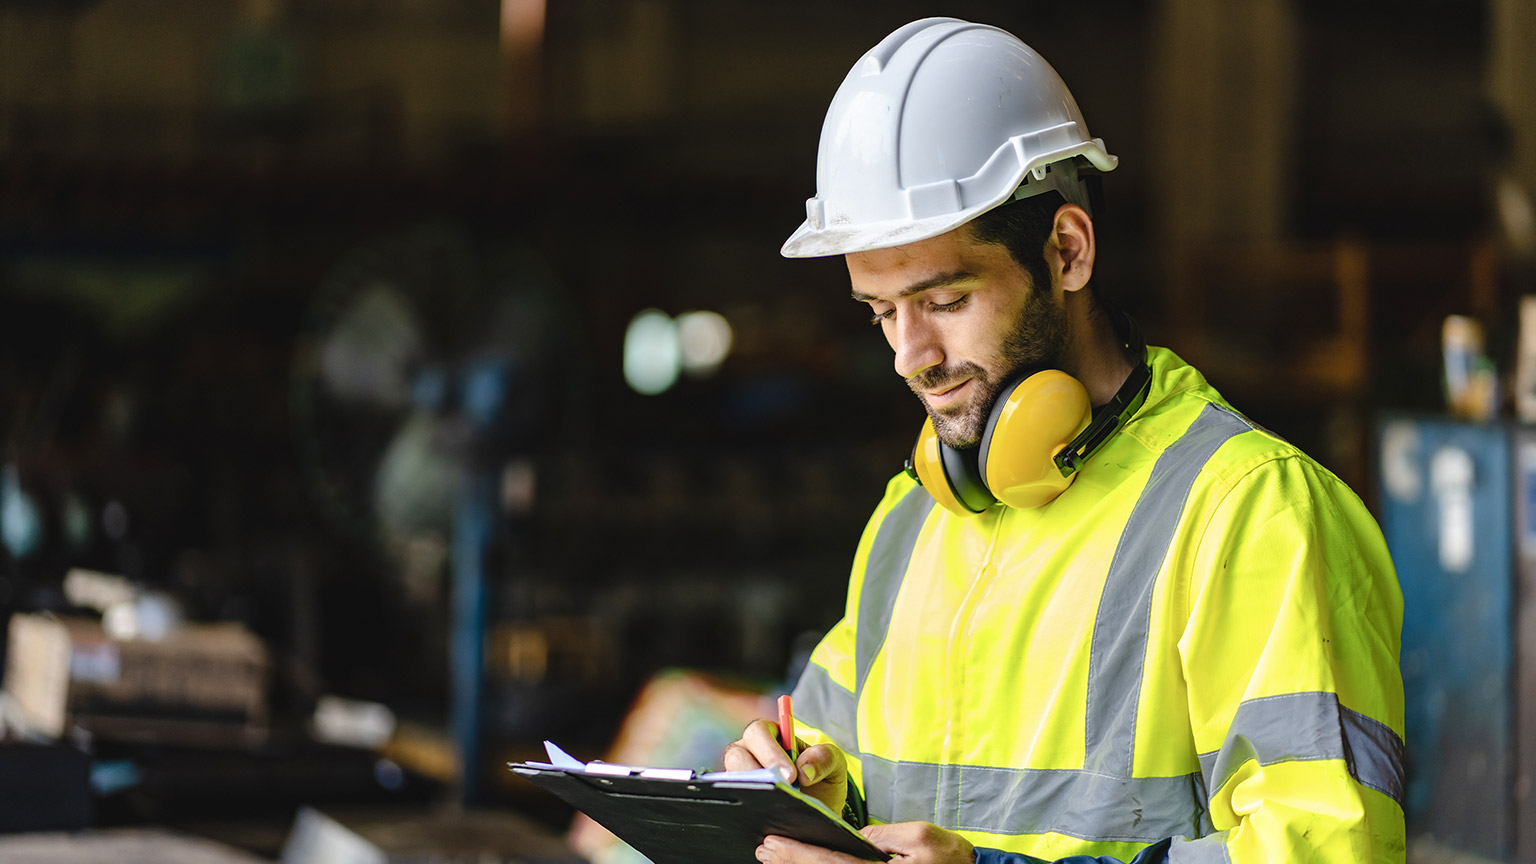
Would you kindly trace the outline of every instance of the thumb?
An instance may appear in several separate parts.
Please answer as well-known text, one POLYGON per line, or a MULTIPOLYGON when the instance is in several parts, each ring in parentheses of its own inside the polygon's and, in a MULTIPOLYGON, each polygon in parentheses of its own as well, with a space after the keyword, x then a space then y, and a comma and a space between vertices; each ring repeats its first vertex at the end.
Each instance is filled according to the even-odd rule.
POLYGON ((883 842, 889 842, 897 837, 899 824, 868 824, 858 831, 878 847, 883 842))
POLYGON ((871 843, 883 852, 894 854, 907 851, 910 844, 909 832, 907 823, 898 823, 894 824, 870 824, 858 831, 871 843))
POLYGON ((839 749, 827 745, 817 745, 803 750, 797 762, 797 767, 802 785, 810 785, 834 778, 846 771, 845 762, 839 749))

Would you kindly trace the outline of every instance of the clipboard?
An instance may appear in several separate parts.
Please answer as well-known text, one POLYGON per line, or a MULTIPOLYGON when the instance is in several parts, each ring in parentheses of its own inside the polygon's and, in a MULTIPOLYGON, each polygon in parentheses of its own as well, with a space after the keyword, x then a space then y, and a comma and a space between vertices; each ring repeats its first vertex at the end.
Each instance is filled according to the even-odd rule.
POLYGON ((583 812, 657 864, 737 864, 754 861, 754 851, 767 834, 781 835, 871 861, 886 861, 890 858, 823 804, 783 781, 770 768, 756 771, 703 773, 682 769, 649 769, 595 762, 583 765, 547 741, 552 763, 509 763, 511 769, 583 812))

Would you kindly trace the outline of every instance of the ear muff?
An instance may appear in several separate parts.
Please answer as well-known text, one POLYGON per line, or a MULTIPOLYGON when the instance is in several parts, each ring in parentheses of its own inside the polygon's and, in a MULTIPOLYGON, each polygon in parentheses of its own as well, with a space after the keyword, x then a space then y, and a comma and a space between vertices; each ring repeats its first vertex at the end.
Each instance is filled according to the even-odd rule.
POLYGON ((1151 375, 1146 346, 1134 321, 1112 305, 1105 308, 1134 366, 1113 397, 1095 413, 1083 384, 1054 368, 1037 372, 1004 387, 993 404, 977 451, 951 449, 937 439, 931 420, 925 421, 907 468, 941 506, 962 517, 982 512, 999 501, 1011 507, 1026 509, 1045 505, 1065 491, 1087 460, 1141 409, 1150 391, 1151 375))
POLYGON ((1040 507, 1056 498, 1074 481, 1075 472, 1064 475, 1055 462, 1056 455, 1070 445, 1088 426, 1094 413, 1085 386, 1068 374, 1054 369, 1037 372, 1003 391, 994 404, 978 450, 978 471, 989 494, 1008 506, 1025 509, 1040 507))
POLYGON ((1075 475, 1064 476, 1052 459, 1087 426, 1092 412, 1086 389, 1074 378, 1057 370, 1044 370, 1004 388, 992 408, 978 451, 961 451, 940 442, 930 419, 925 420, 910 461, 913 472, 937 503, 959 516, 981 513, 999 501, 1014 508, 1036 508, 1052 500, 1070 485, 1075 475))
POLYGON ((913 473, 937 503, 954 513, 963 516, 981 513, 996 501, 984 485, 973 455, 944 445, 937 437, 931 418, 925 420, 909 462, 909 472, 913 473))

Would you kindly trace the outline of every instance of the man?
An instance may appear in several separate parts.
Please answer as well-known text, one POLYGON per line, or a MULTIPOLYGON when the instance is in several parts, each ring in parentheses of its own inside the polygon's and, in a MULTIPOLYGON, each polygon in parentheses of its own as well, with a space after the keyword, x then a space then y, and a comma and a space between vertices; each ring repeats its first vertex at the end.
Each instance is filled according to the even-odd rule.
MULTIPOLYGON (((856 299, 867 304, 930 419, 914 455, 918 475, 893 478, 857 550, 844 619, 826 636, 794 691, 801 751, 792 765, 770 721, 756 721, 725 754, 727 769, 775 766, 848 820, 901 862, 1023 862, 1094 855, 1102 861, 1402 861, 1404 857, 1400 593, 1381 533, 1355 494, 1313 460, 1236 413, 1198 373, 1165 348, 1144 348, 1133 324, 1093 295, 1096 242, 1087 175, 1116 167, 1054 70, 1009 33, 951 19, 925 19, 896 30, 855 64, 826 115, 809 218, 784 246, 787 257, 844 254, 856 299)), ((778 836, 757 849, 762 862, 851 862, 851 858, 778 836)))

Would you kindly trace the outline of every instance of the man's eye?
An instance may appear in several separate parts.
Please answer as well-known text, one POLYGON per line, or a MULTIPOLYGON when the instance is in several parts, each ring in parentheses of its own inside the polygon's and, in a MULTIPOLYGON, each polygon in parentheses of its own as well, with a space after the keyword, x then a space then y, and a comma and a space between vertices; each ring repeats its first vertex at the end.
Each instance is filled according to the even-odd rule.
POLYGON ((873 325, 878 326, 893 315, 895 310, 894 308, 881 312, 876 312, 871 318, 870 323, 873 325))
POLYGON ((930 311, 943 312, 949 312, 958 310, 967 302, 969 295, 967 294, 947 303, 928 303, 930 311))

